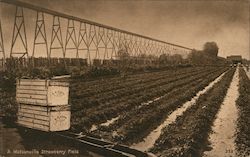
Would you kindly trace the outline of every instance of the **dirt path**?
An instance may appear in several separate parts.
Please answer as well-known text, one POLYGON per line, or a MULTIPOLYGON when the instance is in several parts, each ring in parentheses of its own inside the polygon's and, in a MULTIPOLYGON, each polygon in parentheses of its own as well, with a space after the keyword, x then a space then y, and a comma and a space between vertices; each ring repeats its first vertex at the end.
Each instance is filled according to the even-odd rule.
POLYGON ((223 102, 221 106, 221 108, 217 115, 217 117, 212 128, 212 132, 209 136, 209 141, 211 144, 211 150, 209 151, 204 152, 204 157, 236 157, 235 140, 236 126, 238 114, 238 111, 236 105, 236 101, 239 95, 238 87, 239 85, 239 69, 237 68, 232 81, 223 102))
POLYGON ((198 92, 196 96, 191 99, 191 100, 186 102, 179 108, 170 114, 164 122, 154 130, 141 142, 133 144, 131 147, 142 151, 147 151, 154 146, 155 143, 158 138, 160 137, 162 129, 164 128, 175 121, 177 117, 182 115, 190 106, 194 105, 199 96, 203 94, 211 88, 212 88, 214 84, 218 82, 223 76, 226 73, 223 73, 202 90, 198 92))

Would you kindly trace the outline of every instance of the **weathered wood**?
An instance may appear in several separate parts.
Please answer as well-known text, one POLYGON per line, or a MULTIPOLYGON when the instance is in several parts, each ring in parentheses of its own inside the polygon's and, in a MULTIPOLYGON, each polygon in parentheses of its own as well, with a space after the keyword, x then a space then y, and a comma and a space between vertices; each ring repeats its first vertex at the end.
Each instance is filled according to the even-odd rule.
POLYGON ((30 122, 19 120, 18 119, 18 124, 22 125, 22 126, 34 129, 36 129, 44 131, 49 131, 49 127, 47 126, 36 124, 30 122))
POLYGON ((46 100, 47 99, 37 99, 27 98, 23 98, 17 97, 16 100, 18 103, 30 104, 37 105, 47 106, 48 104, 46 100))
POLYGON ((69 83, 55 80, 50 80, 30 79, 18 79, 16 85, 16 99, 18 103, 22 103, 29 104, 47 106, 67 105, 68 104, 69 90, 69 83))
POLYGON ((37 124, 41 125, 50 126, 50 122, 47 120, 42 120, 34 118, 27 117, 19 115, 18 118, 19 121, 23 121, 28 122, 33 124, 37 124))
POLYGON ((19 112, 18 115, 19 116, 31 118, 36 119, 47 121, 49 121, 49 117, 47 116, 43 116, 32 113, 29 113, 19 112))
POLYGON ((22 109, 25 109, 39 111, 47 112, 51 110, 52 107, 47 107, 35 105, 25 104, 21 104, 18 106, 22 109))
POLYGON ((22 125, 26 127, 40 130, 53 131, 59 131, 68 130, 70 127, 70 110, 69 105, 61 106, 41 106, 26 104, 19 104, 18 109, 18 119, 17 123, 22 125))
POLYGON ((22 94, 18 93, 17 92, 16 97, 21 98, 37 99, 42 100, 46 100, 47 99, 47 95, 43 95, 31 94, 22 94))
POLYGON ((56 106, 57 105, 67 105, 68 103, 69 92, 69 88, 68 87, 56 86, 49 86, 48 89, 48 96, 47 94, 48 105, 56 106))
POLYGON ((70 111, 60 111, 56 112, 51 112, 50 119, 50 131, 55 131, 68 130, 70 127, 70 111))
POLYGON ((34 110, 20 107, 20 110, 19 108, 18 113, 23 113, 34 114, 42 116, 49 116, 49 110, 45 111, 34 110))
POLYGON ((23 90, 38 91, 47 91, 46 86, 27 86, 29 85, 25 86, 19 85, 17 83, 16 90, 17 88, 17 92, 19 92, 19 90, 23 90))
POLYGON ((69 83, 68 82, 64 82, 51 80, 50 82, 49 80, 49 86, 56 86, 65 87, 69 87, 69 83))
POLYGON ((17 95, 18 93, 23 94, 27 94, 40 95, 46 95, 47 93, 47 91, 45 90, 30 90, 20 89, 17 91, 17 95))

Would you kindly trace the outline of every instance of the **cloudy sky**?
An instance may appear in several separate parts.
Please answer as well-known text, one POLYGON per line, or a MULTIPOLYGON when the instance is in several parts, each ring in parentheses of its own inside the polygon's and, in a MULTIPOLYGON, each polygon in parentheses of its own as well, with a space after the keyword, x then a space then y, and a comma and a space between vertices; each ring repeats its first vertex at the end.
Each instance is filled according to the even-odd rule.
MULTIPOLYGON (((246 0, 211 0, 209 1, 203 0, 122 0, 21 0, 23 1, 68 14, 126 30, 158 39, 196 49, 202 49, 203 44, 208 41, 215 41, 219 47, 219 56, 225 57, 229 55, 239 54, 246 58, 249 58, 250 37, 249 24, 250 15, 249 6, 250 1, 246 0)), ((14 7, 6 4, 0 5, 0 15, 5 43, 5 48, 7 53, 9 52, 12 28, 13 28, 14 7)), ((28 43, 33 43, 34 30, 35 12, 28 10, 25 11, 25 16, 27 31, 28 43)), ((49 36, 51 31, 48 25, 47 35, 49 36)), ((29 51, 31 49, 29 45, 29 51)))

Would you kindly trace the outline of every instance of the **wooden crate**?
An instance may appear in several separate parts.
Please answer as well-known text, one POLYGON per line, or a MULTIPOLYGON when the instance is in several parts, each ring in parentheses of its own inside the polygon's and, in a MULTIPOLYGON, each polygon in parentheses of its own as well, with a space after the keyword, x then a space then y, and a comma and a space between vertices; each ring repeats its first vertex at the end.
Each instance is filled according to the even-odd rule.
POLYGON ((29 104, 45 106, 51 106, 66 105, 68 104, 69 90, 69 85, 67 82, 63 82, 52 80, 31 79, 18 79, 16 85, 16 99, 18 103, 29 104))
POLYGON ((70 107, 69 105, 57 106, 44 106, 25 104, 19 104, 17 118, 18 116, 17 122, 18 124, 29 128, 45 131, 61 131, 68 130, 70 127, 70 115, 71 115, 70 111, 70 107))

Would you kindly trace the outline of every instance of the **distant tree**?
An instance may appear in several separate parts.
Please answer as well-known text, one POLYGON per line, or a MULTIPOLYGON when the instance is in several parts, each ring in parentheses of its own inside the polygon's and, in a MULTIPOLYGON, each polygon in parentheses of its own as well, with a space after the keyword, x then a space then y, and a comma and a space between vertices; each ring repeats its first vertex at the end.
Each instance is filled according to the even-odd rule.
POLYGON ((219 48, 218 47, 217 43, 215 42, 206 42, 203 47, 203 51, 205 55, 212 57, 217 57, 219 48))
POLYGON ((183 58, 182 55, 178 54, 173 54, 175 55, 170 56, 170 60, 175 64, 179 64, 183 62, 183 58))
POLYGON ((204 53, 201 51, 196 50, 192 50, 192 52, 188 54, 188 59, 191 64, 204 64, 204 53))
POLYGON ((143 59, 144 59, 148 56, 144 53, 142 53, 138 55, 138 58, 143 59))
POLYGON ((138 55, 137 58, 139 60, 145 60, 147 57, 148 56, 144 53, 142 53, 138 55))
POLYGON ((125 60, 129 58, 130 56, 129 52, 128 51, 127 47, 126 47, 123 49, 118 50, 117 54, 119 59, 121 60, 125 60))
POLYGON ((178 54, 171 55, 167 54, 162 54, 159 56, 159 60, 160 64, 178 64, 183 62, 183 58, 182 55, 178 54))
POLYGON ((159 57, 159 60, 160 64, 167 64, 169 56, 170 55, 163 53, 165 54, 161 54, 159 57))
POLYGON ((147 56, 148 59, 152 61, 153 60, 157 60, 158 58, 158 57, 152 54, 151 54, 147 56))

